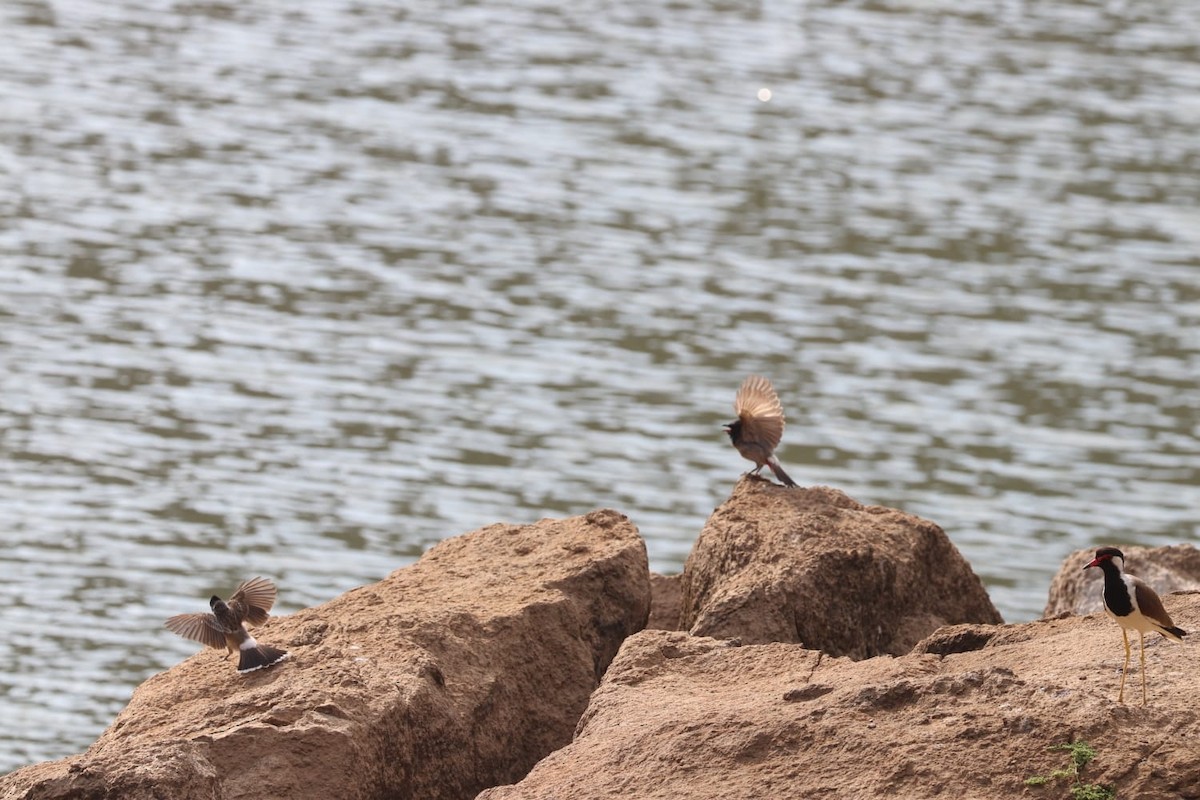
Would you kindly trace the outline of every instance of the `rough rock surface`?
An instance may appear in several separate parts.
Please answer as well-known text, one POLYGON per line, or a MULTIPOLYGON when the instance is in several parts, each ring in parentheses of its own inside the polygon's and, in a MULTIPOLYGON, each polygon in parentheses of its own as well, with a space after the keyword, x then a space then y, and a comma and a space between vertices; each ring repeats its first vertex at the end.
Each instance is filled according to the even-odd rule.
POLYGON ((681 596, 681 575, 666 576, 652 572, 650 578, 652 599, 650 616, 646 626, 647 629, 680 630, 681 596))
POLYGON ((686 563, 682 581, 682 628, 698 636, 739 639, 743 644, 774 642, 801 643, 813 650, 860 659, 883 654, 903 654, 941 625, 966 622, 997 623, 1002 621, 977 576, 937 524, 891 508, 864 506, 837 490, 825 487, 787 488, 748 475, 738 483, 731 497, 710 516, 686 563))
MULTIPOLYGON (((1200 716, 1194 708, 1198 684, 1195 649, 1164 641, 1147 649, 1151 705, 1115 704, 1123 654, 1119 629, 1101 614, 1012 625, 964 625, 942 628, 908 655, 855 661, 788 644, 743 645, 651 629, 627 639, 582 718, 573 743, 545 759, 519 784, 484 791, 478 800, 525 800, 791 798, 1047 798, 1068 797, 1069 784, 1061 780, 1039 789, 1024 787, 1024 779, 1066 767, 1069 757, 1051 746, 1084 739, 1096 748, 1098 757, 1082 771, 1085 782, 1114 786, 1117 797, 1161 800, 1200 796, 1200 716)), ((1200 627, 1200 594, 1165 597, 1166 607, 1184 627, 1200 627)), ((1136 654, 1125 697, 1141 703, 1136 654)))
POLYGON ((616 511, 597 511, 585 516, 524 526, 495 525, 437 544, 417 563, 323 605, 271 620, 258 630, 263 641, 290 649, 291 660, 243 678, 222 651, 206 650, 143 683, 109 729, 82 755, 21 769, 0 780, 0 798, 231 800, 235 798, 470 798, 487 786, 518 780, 540 758, 568 742, 588 698, 624 638, 646 624, 650 599, 645 547, 634 526, 616 511))
MULTIPOLYGON (((1146 582, 1161 596, 1171 592, 1200 589, 1200 550, 1187 544, 1156 548, 1117 545, 1125 555, 1125 570, 1146 582)), ((1083 570, 1094 557, 1095 548, 1073 551, 1064 561, 1052 582, 1043 616, 1050 617, 1065 613, 1084 615, 1103 610, 1102 593, 1103 575, 1100 569, 1083 570)))

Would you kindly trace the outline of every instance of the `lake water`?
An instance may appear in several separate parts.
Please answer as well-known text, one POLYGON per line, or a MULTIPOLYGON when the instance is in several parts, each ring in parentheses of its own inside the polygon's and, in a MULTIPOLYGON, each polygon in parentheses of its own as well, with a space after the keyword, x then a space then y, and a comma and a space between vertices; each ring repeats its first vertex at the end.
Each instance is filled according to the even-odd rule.
POLYGON ((1200 540, 1196 385, 1200 348, 1200 3, 871 0, 863 4, 690 0, 644 3, 449 0, 441 3, 28 0, 0 4, 0 275, 0 570, 0 771, 81 751, 103 730, 139 682, 196 651, 160 624, 257 573, 278 580, 281 614, 320 602, 408 563, 437 540, 498 521, 524 522, 611 506, 629 515, 646 537, 654 569, 677 573, 706 518, 746 468, 721 431, 742 376, 757 371, 773 378, 789 416, 780 457, 798 483, 835 485, 864 502, 900 507, 939 522, 981 576, 1007 621, 1037 618, 1063 555, 1094 543, 1165 544, 1200 540))

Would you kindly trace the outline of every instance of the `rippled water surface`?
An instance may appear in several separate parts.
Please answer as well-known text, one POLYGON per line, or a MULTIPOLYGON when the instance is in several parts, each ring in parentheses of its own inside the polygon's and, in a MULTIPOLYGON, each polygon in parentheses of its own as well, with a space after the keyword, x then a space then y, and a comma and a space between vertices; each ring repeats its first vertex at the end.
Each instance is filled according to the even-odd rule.
POLYGON ((656 570, 678 572, 704 520, 746 468, 719 430, 741 377, 756 371, 773 377, 790 417, 780 457, 800 484, 833 484, 862 501, 903 507, 941 523, 980 575, 1008 621, 1036 618, 1063 554, 1098 542, 1164 544, 1200 539, 1196 386, 1200 342, 1200 4, 948 1, 574 3, 178 2, 73 0, 0 4, 5 44, 0 50, 0 530, 4 543, 0 646, 0 770, 80 751, 101 732, 140 681, 197 650, 160 623, 257 573, 279 581, 281 614, 323 601, 412 561, 434 541, 487 524, 618 508, 642 529, 656 570))

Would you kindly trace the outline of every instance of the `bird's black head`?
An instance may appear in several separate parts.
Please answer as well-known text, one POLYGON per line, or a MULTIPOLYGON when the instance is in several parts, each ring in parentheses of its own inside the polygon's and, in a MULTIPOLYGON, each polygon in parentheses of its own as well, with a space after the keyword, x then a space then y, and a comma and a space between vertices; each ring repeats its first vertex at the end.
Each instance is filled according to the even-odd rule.
POLYGON ((214 611, 218 606, 225 605, 219 596, 213 595, 210 599, 210 606, 214 611))
POLYGON ((742 423, 740 419, 722 426, 729 436, 732 442, 736 443, 739 440, 742 423))
POLYGON ((1124 555, 1117 547, 1102 547, 1097 550, 1094 559, 1082 568, 1085 570, 1089 568, 1102 566, 1104 563, 1109 562, 1114 558, 1119 558, 1124 562, 1124 555))

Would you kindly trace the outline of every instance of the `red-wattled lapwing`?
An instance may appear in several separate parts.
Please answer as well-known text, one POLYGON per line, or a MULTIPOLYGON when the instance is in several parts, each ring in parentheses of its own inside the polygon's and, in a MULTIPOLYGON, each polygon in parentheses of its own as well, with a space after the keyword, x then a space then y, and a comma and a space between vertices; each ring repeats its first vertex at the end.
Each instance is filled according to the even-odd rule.
POLYGON ((267 645, 260 644, 245 630, 245 624, 258 625, 266 622, 276 597, 276 586, 269 580, 260 576, 240 583, 227 604, 215 595, 210 598, 211 613, 193 613, 177 615, 166 620, 165 627, 182 636, 215 648, 226 648, 228 653, 239 653, 238 673, 245 673, 271 666, 287 658, 289 653, 267 645))
POLYGON ((1123 691, 1131 651, 1127 631, 1135 630, 1139 633, 1143 697, 1143 705, 1146 705, 1147 686, 1146 681, 1144 646, 1144 634, 1157 632, 1168 638, 1181 641, 1186 632, 1175 626, 1157 594, 1139 578, 1123 573, 1122 568, 1124 557, 1121 551, 1114 547, 1104 547, 1097 550, 1094 559, 1082 569, 1100 567, 1104 575, 1103 603, 1107 614, 1121 626, 1125 649, 1125 660, 1123 666, 1118 702, 1123 702, 1123 691), (1114 559, 1120 559, 1122 563, 1117 563, 1114 559))
POLYGON ((782 407, 775 390, 769 380, 761 376, 751 375, 744 380, 735 397, 734 409, 739 419, 724 426, 734 446, 744 458, 755 463, 756 467, 750 474, 758 474, 764 465, 769 467, 775 475, 785 486, 796 487, 795 483, 786 473, 773 453, 781 440, 785 423, 782 407))

